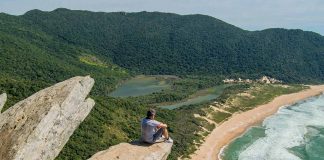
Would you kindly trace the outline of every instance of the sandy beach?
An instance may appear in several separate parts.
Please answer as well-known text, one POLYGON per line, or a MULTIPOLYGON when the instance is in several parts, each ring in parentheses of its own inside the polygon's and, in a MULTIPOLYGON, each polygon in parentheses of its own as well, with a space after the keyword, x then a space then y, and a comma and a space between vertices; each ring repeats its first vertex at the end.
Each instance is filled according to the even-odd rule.
POLYGON ((321 94, 324 90, 324 85, 318 85, 316 86, 310 86, 310 89, 295 93, 284 95, 277 97, 272 101, 266 104, 257 107, 253 109, 233 116, 227 121, 226 121, 214 129, 206 138, 203 144, 199 148, 191 157, 194 160, 217 160, 219 159, 218 155, 223 147, 230 143, 231 141, 242 134, 250 127, 254 125, 263 121, 267 117, 277 112, 280 107, 293 104, 301 100, 307 99, 307 98, 321 94))

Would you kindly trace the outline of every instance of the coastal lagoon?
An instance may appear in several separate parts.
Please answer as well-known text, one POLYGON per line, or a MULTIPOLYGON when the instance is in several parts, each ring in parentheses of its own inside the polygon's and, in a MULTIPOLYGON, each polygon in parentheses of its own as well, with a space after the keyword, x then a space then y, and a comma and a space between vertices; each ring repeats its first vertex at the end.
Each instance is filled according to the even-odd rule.
POLYGON ((224 160, 274 160, 324 160, 324 95, 310 98, 290 106, 283 107, 275 114, 265 119, 262 124, 251 128, 240 137, 236 139, 225 148, 221 154, 221 158, 224 160))
POLYGON ((222 94, 225 88, 229 86, 230 85, 221 85, 217 86, 200 91, 199 91, 193 95, 189 96, 191 97, 183 101, 171 104, 165 105, 160 105, 157 107, 168 109, 172 109, 179 108, 179 107, 191 105, 198 104, 214 100, 222 94))
POLYGON ((159 92, 163 90, 163 89, 167 89, 171 87, 171 85, 169 84, 167 79, 171 77, 171 78, 175 78, 174 77, 168 76, 138 76, 136 77, 131 79, 123 83, 119 86, 118 86, 116 90, 111 93, 110 96, 115 97, 122 97, 141 96, 150 94, 155 92, 159 92))

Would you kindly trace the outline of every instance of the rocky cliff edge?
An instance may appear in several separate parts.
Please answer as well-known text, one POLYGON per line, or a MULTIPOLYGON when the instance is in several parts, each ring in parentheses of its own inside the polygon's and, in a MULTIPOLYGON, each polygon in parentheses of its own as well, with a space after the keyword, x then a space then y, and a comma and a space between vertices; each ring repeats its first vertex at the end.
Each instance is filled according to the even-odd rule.
POLYGON ((113 146, 106 150, 102 151, 99 152, 92 156, 89 160, 166 160, 171 151, 172 145, 174 144, 170 143, 166 143, 164 142, 152 144, 153 145, 138 142, 135 142, 131 143, 123 143, 113 146))
POLYGON ((53 159, 57 156, 72 134, 73 132, 89 113, 95 103, 93 100, 87 97, 94 84, 94 80, 88 76, 86 77, 75 77, 47 88, 38 92, 24 100, 19 102, 5 111, 0 116, 0 159, 7 160, 20 160, 53 159))

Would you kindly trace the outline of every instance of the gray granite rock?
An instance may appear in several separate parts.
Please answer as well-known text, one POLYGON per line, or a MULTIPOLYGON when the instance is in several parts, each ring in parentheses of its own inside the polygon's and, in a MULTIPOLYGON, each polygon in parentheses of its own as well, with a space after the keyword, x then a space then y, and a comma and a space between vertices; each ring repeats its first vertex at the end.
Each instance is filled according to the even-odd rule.
POLYGON ((0 159, 7 160, 50 160, 55 158, 59 153, 74 131, 89 113, 95 103, 93 100, 87 97, 94 84, 94 80, 88 76, 86 77, 75 77, 47 88, 38 92, 26 99, 14 105, 0 115, 0 140, 1 144, 0 149, 0 159))
POLYGON ((133 142, 135 143, 121 143, 117 145, 113 146, 106 150, 102 151, 99 152, 92 156, 89 160, 166 160, 171 151, 172 146, 173 144, 172 143, 168 143, 162 142, 161 143, 149 144, 137 142, 133 142))

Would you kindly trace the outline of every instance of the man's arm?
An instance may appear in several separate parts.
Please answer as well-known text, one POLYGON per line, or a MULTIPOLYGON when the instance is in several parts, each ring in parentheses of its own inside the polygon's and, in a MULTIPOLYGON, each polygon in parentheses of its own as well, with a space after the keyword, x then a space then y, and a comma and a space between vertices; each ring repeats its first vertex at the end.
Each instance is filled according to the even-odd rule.
POLYGON ((158 125, 158 128, 167 128, 167 124, 161 123, 158 125))

